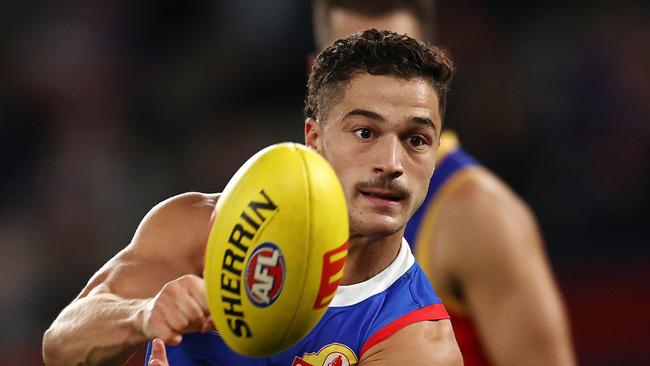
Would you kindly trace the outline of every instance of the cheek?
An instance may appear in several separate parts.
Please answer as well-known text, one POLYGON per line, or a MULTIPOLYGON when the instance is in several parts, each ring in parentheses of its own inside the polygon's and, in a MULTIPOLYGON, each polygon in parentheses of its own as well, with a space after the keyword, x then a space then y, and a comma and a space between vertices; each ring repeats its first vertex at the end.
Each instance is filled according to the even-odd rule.
POLYGON ((415 181, 413 182, 417 187, 418 191, 427 193, 429 182, 432 176, 433 172, 433 163, 426 161, 420 163, 413 166, 413 172, 412 176, 415 181))
POLYGON ((359 163, 353 159, 353 154, 349 154, 339 147, 332 148, 330 141, 325 140, 323 145, 322 154, 330 164, 336 173, 343 188, 347 193, 350 189, 350 186, 354 184, 354 178, 350 175, 358 168, 355 164, 359 163))
POLYGON ((345 192, 350 192, 356 182, 355 177, 355 172, 358 171, 358 163, 352 159, 347 156, 334 156, 330 162, 334 169, 345 192))
POLYGON ((417 171, 417 174, 428 179, 432 176, 434 169, 436 165, 436 158, 437 154, 433 154, 424 155, 419 157, 415 163, 417 171))

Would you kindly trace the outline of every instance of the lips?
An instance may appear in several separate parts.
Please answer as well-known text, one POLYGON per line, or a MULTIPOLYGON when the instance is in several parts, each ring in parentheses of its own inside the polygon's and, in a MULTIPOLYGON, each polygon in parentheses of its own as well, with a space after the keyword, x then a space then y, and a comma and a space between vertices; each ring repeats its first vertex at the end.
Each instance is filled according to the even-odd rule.
POLYGON ((373 189, 369 190, 360 190, 359 192, 364 196, 369 198, 387 201, 396 203, 400 202, 405 198, 404 194, 388 190, 382 190, 373 189))

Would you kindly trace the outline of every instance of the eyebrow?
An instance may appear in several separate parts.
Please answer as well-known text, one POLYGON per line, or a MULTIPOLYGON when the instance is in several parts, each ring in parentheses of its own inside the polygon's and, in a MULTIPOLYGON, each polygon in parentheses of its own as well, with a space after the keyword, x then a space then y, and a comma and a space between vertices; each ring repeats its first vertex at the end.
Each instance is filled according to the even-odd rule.
POLYGON ((436 126, 431 119, 423 117, 413 117, 409 120, 418 124, 432 127, 434 130, 438 130, 436 126))
POLYGON ((366 117, 366 118, 374 120, 381 122, 385 122, 385 118, 379 114, 374 112, 362 109, 354 109, 346 114, 343 118, 344 119, 351 117, 358 116, 366 117))
MULTIPOLYGON (((363 109, 354 109, 346 114, 343 119, 356 116, 361 116, 373 120, 380 122, 384 122, 385 118, 381 115, 375 112, 363 109)), ((431 119, 424 117, 410 117, 409 121, 419 125, 429 126, 430 127, 437 131, 438 129, 431 119)))

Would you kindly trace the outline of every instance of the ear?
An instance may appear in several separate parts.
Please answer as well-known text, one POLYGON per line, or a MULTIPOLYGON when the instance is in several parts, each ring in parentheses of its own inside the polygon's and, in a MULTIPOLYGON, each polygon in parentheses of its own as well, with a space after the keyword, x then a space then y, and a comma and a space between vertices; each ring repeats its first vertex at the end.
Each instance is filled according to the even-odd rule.
POLYGON ((310 117, 305 120, 305 127, 304 131, 305 135, 305 145, 313 149, 318 150, 318 145, 321 135, 321 125, 314 118, 310 117))

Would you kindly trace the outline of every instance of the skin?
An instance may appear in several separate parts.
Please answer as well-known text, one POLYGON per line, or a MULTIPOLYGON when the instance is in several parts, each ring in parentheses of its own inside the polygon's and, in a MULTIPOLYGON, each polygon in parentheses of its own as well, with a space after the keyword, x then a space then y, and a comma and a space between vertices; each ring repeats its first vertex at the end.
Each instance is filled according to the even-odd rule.
POLYGON ((339 177, 348 203, 351 227, 350 253, 358 253, 350 259, 363 258, 344 275, 342 284, 357 283, 368 279, 390 264, 397 255, 406 223, 424 199, 433 170, 439 141, 440 121, 437 98, 432 88, 422 80, 403 80, 388 76, 372 76, 368 74, 361 74, 354 77, 345 91, 345 98, 335 106, 331 107, 326 120, 320 123, 310 118, 305 122, 306 144, 320 152, 331 164, 339 177), (381 179, 393 187, 389 188, 376 184, 381 179), (393 201, 381 198, 390 196, 400 198, 393 201), (382 260, 367 261, 368 255, 382 260), (393 255, 384 256, 387 250, 393 255))
MULTIPOLYGON (((332 164, 341 182, 348 205, 351 229, 349 252, 342 284, 351 284, 367 280, 385 268, 396 258, 406 224, 425 197, 434 167, 439 143, 441 121, 437 95, 428 83, 419 79, 404 80, 389 76, 377 76, 361 73, 352 78, 341 102, 330 108, 325 121, 307 120, 305 128, 306 144, 320 152, 332 164), (384 181, 383 186, 371 182, 384 181)), ((405 361, 410 365, 462 365, 462 360, 449 320, 418 322, 405 327, 386 340, 370 348, 359 361, 359 365, 391 365, 405 361)))
MULTIPOLYGON (((478 331, 479 338, 493 365, 576 365, 566 313, 545 252, 542 239, 534 216, 528 206, 509 189, 506 184, 484 168, 474 168, 440 201, 435 231, 430 233, 428 242, 419 242, 418 246, 427 246, 427 256, 417 258, 427 271, 428 278, 445 303, 454 304, 471 317, 478 331)), ((324 41, 328 42, 368 28, 387 29, 417 37, 421 37, 417 20, 412 14, 400 11, 380 17, 368 17, 340 8, 335 8, 326 16, 329 28, 315 22, 324 41)))
MULTIPOLYGON (((212 328, 202 277, 205 244, 208 234, 208 224, 218 213, 213 212, 218 195, 188 193, 170 199, 158 205, 143 219, 131 243, 99 270, 77 298, 61 312, 44 336, 44 359, 47 365, 91 365, 120 364, 148 340, 156 338, 149 365, 168 365, 163 344, 179 344, 183 334, 192 331, 206 331, 212 328)), ((417 79, 407 80, 361 73, 356 75, 346 87, 342 101, 329 109, 327 121, 306 120, 305 137, 307 145, 317 150, 329 160, 340 179, 349 205, 351 228, 348 259, 342 283, 351 284, 369 279, 387 267, 397 256, 405 224, 424 197, 435 163, 441 124, 436 93, 426 82, 417 79), (390 183, 387 188, 361 182, 375 182, 379 177, 390 183), (399 194, 394 186, 404 187, 399 194)), ((365 353, 359 365, 393 365, 407 348, 412 359, 411 365, 461 365, 462 361, 448 320, 415 323, 402 329, 386 341, 377 344, 365 353)))

